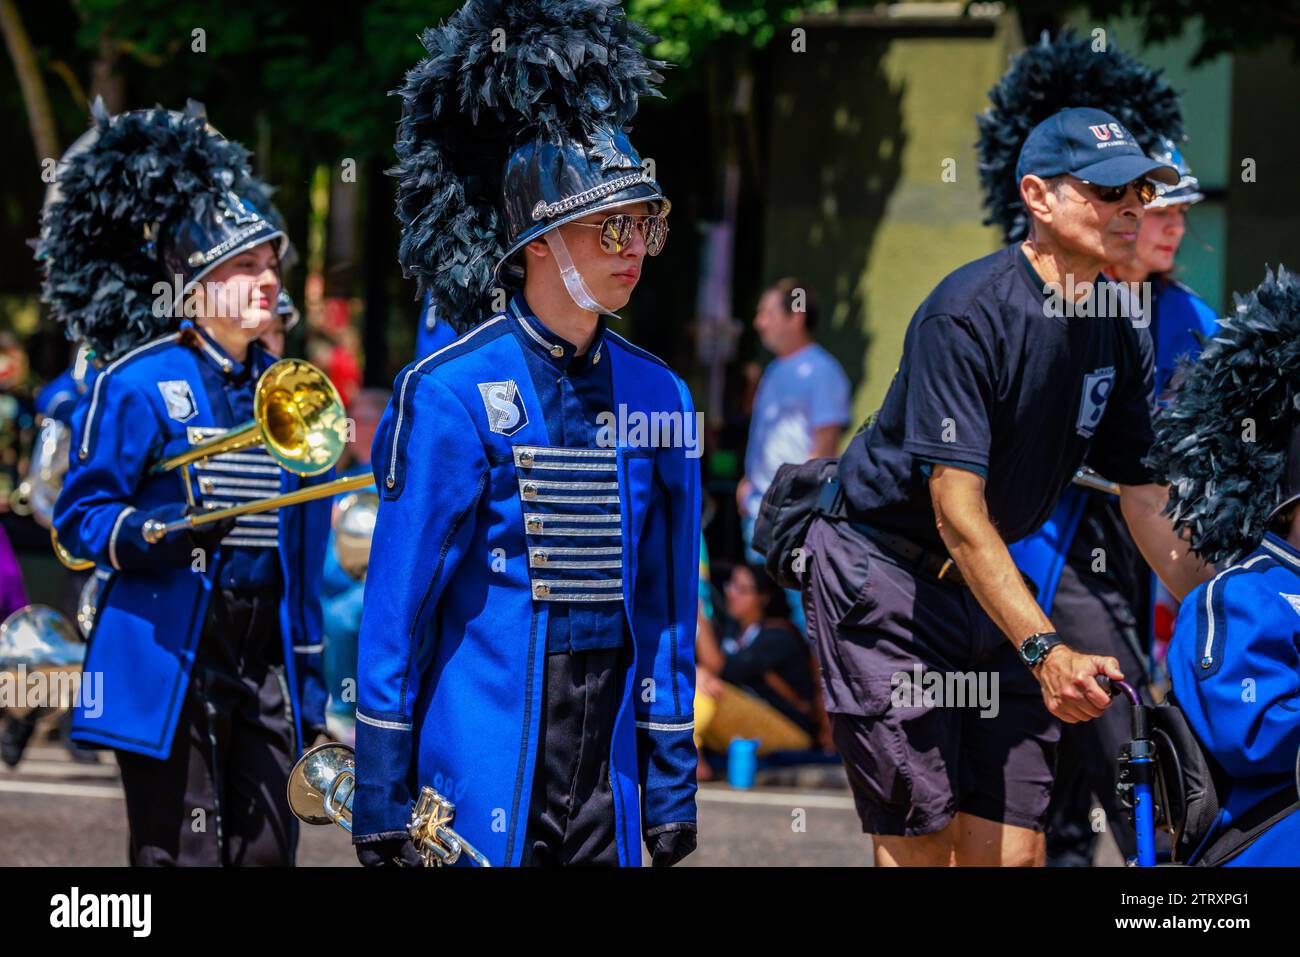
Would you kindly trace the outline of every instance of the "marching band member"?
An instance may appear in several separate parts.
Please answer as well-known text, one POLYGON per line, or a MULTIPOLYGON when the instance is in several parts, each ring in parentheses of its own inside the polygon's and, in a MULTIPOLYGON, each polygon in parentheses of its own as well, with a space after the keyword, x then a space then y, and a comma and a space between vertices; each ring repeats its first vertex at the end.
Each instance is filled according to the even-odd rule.
POLYGON ((1300 412, 1300 281, 1281 268, 1237 304, 1221 323, 1196 364, 1187 367, 1177 394, 1159 416, 1150 465, 1170 478, 1169 511, 1201 557, 1223 571, 1191 592, 1182 603, 1167 656, 1174 698, 1210 758, 1220 807, 1214 826, 1187 862, 1233 866, 1300 866, 1300 796, 1297 772, 1300 755, 1300 412), (1241 852, 1211 861, 1210 847, 1224 837, 1241 852))
POLYGON ((639 49, 647 36, 617 6, 601 2, 470 3, 422 40, 431 55, 408 74, 397 144, 402 263, 431 293, 440 319, 472 330, 403 371, 378 434, 373 457, 380 501, 371 557, 372 587, 367 590, 360 637, 353 837, 363 864, 418 861, 406 830, 414 790, 430 783, 456 804, 455 828, 494 864, 640 865, 642 839, 655 864, 672 865, 695 847, 694 640, 700 505, 697 452, 682 441, 653 444, 611 425, 611 419, 673 421, 693 429, 693 405, 686 385, 661 361, 612 332, 605 318, 628 302, 646 260, 663 246, 669 203, 622 130, 657 76, 639 49), (491 47, 498 30, 512 39, 503 52, 491 47), (558 58, 572 71, 533 67, 558 58))
POLYGON ((293 863, 298 828, 285 799, 285 781, 303 742, 323 725, 318 582, 328 526, 329 503, 321 502, 171 532, 154 544, 144 537, 146 522, 175 520, 193 510, 262 498, 303 485, 260 448, 227 452, 172 471, 158 471, 157 463, 253 418, 254 386, 274 358, 256 342, 270 323, 280 290, 279 266, 286 235, 266 214, 269 190, 249 174, 246 151, 209 128, 196 103, 183 114, 154 109, 109 117, 98 102, 92 114, 97 137, 61 169, 62 197, 46 210, 38 253, 46 268, 44 294, 70 335, 89 343, 106 364, 72 417, 73 445, 69 472, 54 512, 59 539, 72 553, 113 571, 102 592, 84 671, 102 676, 101 705, 74 709, 72 739, 115 750, 121 772, 130 830, 130 861, 137 865, 265 865, 293 863))

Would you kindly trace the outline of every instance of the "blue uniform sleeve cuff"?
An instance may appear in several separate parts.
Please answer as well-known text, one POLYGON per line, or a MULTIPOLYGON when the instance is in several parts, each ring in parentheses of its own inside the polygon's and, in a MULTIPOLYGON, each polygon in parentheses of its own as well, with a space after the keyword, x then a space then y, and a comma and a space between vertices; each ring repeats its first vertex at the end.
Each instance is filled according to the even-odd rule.
POLYGON ((694 826, 697 820, 695 795, 697 788, 695 774, 698 758, 693 736, 693 723, 689 717, 654 721, 638 717, 639 759, 641 766, 642 800, 642 828, 646 835, 661 828, 667 830, 680 829, 685 825, 694 826), (680 726, 670 729, 664 726, 670 721, 680 726))
POLYGON ((353 801, 353 825, 354 843, 363 843, 368 839, 405 834, 413 798, 409 784, 412 749, 412 733, 409 717, 381 712, 371 712, 358 708, 356 727, 356 785, 353 801))
POLYGON ((115 521, 109 537, 107 555, 110 566, 117 569, 128 570, 155 568, 159 563, 159 556, 154 550, 159 546, 148 543, 143 536, 142 527, 147 520, 154 519, 166 522, 174 521, 184 516, 186 503, 172 503, 146 512, 129 507, 124 508, 115 521))

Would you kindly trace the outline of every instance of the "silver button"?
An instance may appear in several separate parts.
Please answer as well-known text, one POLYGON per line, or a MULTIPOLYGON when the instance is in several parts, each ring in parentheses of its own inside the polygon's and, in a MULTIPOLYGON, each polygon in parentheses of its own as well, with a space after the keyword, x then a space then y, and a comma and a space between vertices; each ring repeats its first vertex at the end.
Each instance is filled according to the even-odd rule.
POLYGON ((540 518, 529 518, 526 522, 526 527, 529 532, 540 532, 543 528, 543 520, 540 518))
POLYGON ((552 346, 549 351, 552 356, 558 359, 563 357, 564 351, 563 347, 557 344, 552 346))
POLYGON ((601 352, 598 350, 594 355, 592 360, 592 364, 598 364, 600 360, 601 356, 601 352))
POLYGON ((214 488, 213 480, 206 478, 200 479, 200 488, 205 493, 211 493, 214 488))
POLYGON ((537 494, 537 487, 531 483, 525 483, 522 488, 522 496, 524 499, 531 500, 536 498, 537 494))
POLYGON ((538 583, 533 586, 533 593, 534 597, 547 597, 550 593, 550 587, 543 583, 538 583))
POLYGON ((532 465, 534 460, 534 453, 530 450, 524 450, 519 453, 519 464, 523 466, 528 467, 532 465))
POLYGON ((533 564, 539 566, 547 564, 548 558, 547 553, 543 550, 538 549, 533 551, 532 555, 533 559, 533 564))
POLYGON ((1212 665, 1212 658, 1208 657, 1203 657, 1200 662, 1202 669, 1209 669, 1212 665))
POLYGON ((386 486, 390 489, 394 487, 395 483, 394 477, 390 475, 386 480, 386 486))

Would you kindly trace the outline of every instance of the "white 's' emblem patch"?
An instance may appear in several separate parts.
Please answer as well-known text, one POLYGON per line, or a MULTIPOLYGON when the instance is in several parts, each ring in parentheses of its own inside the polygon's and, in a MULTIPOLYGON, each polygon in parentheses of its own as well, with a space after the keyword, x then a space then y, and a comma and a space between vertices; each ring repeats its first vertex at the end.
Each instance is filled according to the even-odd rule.
POLYGON ((1283 593, 1279 593, 1292 607, 1300 615, 1300 595, 1289 594, 1283 593))
POLYGON ((188 382, 183 380, 159 381, 158 386, 166 404, 168 415, 175 420, 181 422, 186 422, 197 415, 197 404, 194 395, 188 382))
POLYGON ((527 414, 518 391, 518 385, 513 379, 501 382, 478 383, 478 388, 482 396, 487 414, 490 431, 507 436, 513 435, 527 423, 527 414))
POLYGON ((1099 424, 1106 408, 1107 401, 1115 383, 1115 367, 1108 367, 1095 370, 1085 376, 1081 394, 1079 412, 1075 431, 1082 437, 1091 438, 1099 424))

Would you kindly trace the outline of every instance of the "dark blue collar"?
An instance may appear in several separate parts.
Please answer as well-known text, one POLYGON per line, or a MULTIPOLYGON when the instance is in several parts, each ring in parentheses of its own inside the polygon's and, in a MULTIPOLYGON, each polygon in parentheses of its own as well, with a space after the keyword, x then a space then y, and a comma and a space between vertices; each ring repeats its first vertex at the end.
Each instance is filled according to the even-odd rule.
POLYGON ((1281 537, 1272 532, 1266 532, 1260 547, 1278 562, 1287 566, 1294 572, 1300 573, 1300 551, 1281 537))
POLYGON ((599 317, 596 332, 590 347, 583 356, 576 356, 576 346, 556 335, 537 318, 529 307, 521 290, 517 292, 512 297, 507 313, 512 317, 517 336, 530 348, 564 374, 579 374, 600 363, 603 357, 606 322, 606 316, 599 317))
POLYGON ((247 366, 255 364, 255 350, 260 346, 255 342, 250 344, 246 363, 241 363, 231 357, 204 328, 194 325, 195 331, 199 334, 201 342, 200 353, 210 362, 226 375, 235 378, 243 377, 247 366))

